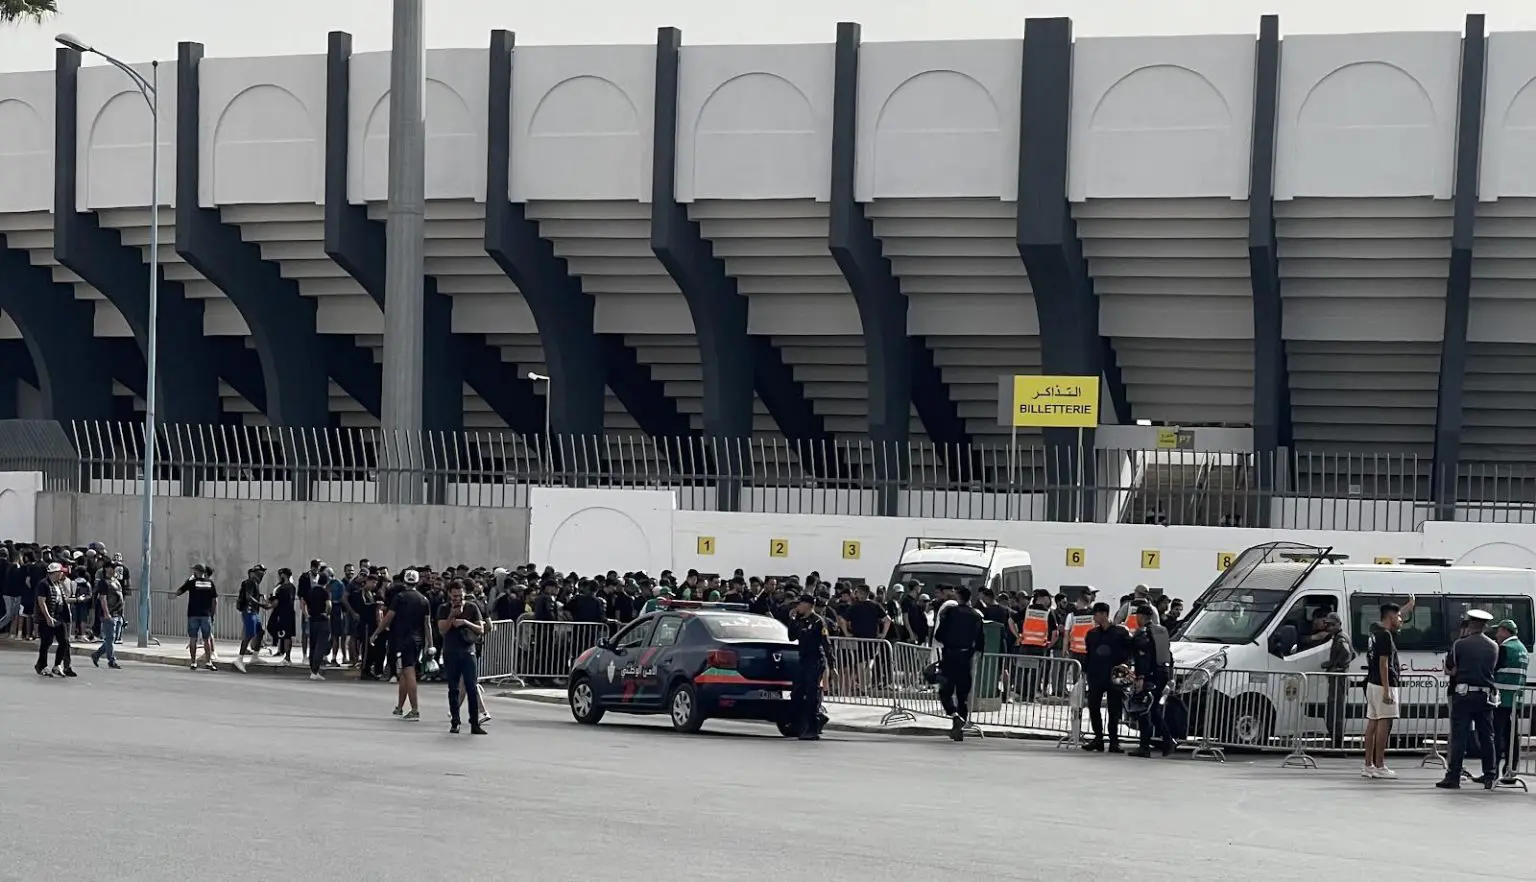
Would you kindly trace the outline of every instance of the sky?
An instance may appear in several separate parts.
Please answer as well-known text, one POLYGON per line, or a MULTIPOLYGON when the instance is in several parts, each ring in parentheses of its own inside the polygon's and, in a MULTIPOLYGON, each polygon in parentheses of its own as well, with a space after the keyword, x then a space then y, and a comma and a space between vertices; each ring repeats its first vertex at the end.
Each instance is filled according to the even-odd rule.
MULTIPOLYGON (((426 0, 428 48, 481 47, 493 28, 513 29, 522 45, 653 43, 657 26, 681 27, 686 44, 743 44, 831 42, 837 21, 861 22, 866 42, 1019 37, 1025 17, 1071 15, 1077 36, 1255 33, 1261 14, 1279 13, 1283 34, 1460 30, 1467 11, 1487 13, 1490 31, 1536 30, 1536 3, 1531 0, 1487 0, 1472 10, 1440 0, 1003 0, 779 0, 751 3, 716 0, 570 0, 557 2, 517 0, 426 0)), ((69 32, 128 62, 174 58, 179 40, 202 41, 210 58, 325 53, 327 31, 340 29, 353 33, 355 51, 388 50, 391 15, 390 0, 85 0, 59 0, 61 14, 43 25, 0 26, 0 72, 52 69, 54 33, 69 32)))

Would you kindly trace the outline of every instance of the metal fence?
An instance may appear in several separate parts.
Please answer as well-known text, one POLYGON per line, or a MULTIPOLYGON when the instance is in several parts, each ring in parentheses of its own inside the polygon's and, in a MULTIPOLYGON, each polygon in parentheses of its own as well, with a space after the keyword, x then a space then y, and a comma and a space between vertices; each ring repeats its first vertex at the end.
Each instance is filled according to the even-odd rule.
MULTIPOLYGON (((1286 451, 1270 453, 1100 449, 1087 451, 1004 441, 960 445, 832 439, 599 436, 521 436, 505 432, 392 432, 363 428, 304 429, 241 425, 164 425, 157 430, 156 494, 216 498, 366 502, 388 499, 468 506, 524 506, 531 488, 560 486, 671 490, 682 509, 929 517, 1412 531, 1431 518, 1536 523, 1536 465, 1467 464, 1436 479, 1429 458, 1411 455, 1286 451)), ((42 471, 47 489, 137 495, 142 483, 143 435, 136 423, 9 421, 0 427, 0 469, 42 471)))

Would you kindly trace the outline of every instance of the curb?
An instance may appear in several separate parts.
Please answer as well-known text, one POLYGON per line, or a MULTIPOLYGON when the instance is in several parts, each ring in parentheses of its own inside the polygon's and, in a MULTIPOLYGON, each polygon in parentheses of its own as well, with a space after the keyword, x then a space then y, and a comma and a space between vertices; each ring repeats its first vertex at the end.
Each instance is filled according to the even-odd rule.
MULTIPOLYGON (((948 731, 940 728, 906 725, 887 726, 830 722, 823 729, 827 731, 867 734, 882 734, 906 737, 948 737, 948 731)), ((1051 742, 1059 740, 1059 735, 999 729, 984 729, 982 733, 985 739, 994 739, 1051 742)), ((489 693, 494 697, 550 705, 565 705, 565 699, 558 696, 509 691, 489 693)))
MULTIPOLYGON (((186 656, 162 654, 152 655, 143 655, 136 653, 119 653, 118 661, 123 664, 143 664, 164 667, 186 668, 189 662, 186 656)), ((301 676, 308 678, 309 670, 307 663, 297 663, 287 666, 264 663, 248 664, 245 675, 272 676, 286 677, 301 676)), ((347 668, 325 668, 322 672, 328 680, 357 681, 359 671, 347 668)), ((0 639, 0 651, 36 653, 36 643, 0 639)), ((214 671, 200 671, 200 673, 226 674, 243 674, 234 666, 232 658, 215 660, 219 667, 214 671)), ((80 648, 99 646, 95 641, 72 645, 72 658, 88 660, 90 652, 80 652, 80 648)))

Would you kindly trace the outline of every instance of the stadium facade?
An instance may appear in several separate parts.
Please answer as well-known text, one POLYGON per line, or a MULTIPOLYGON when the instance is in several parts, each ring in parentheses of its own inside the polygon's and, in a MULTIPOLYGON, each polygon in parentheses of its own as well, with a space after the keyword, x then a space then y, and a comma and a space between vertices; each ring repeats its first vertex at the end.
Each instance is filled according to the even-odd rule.
MULTIPOLYGON (((1410 480, 1478 464, 1525 465, 1536 452, 1536 291, 1536 33, 1485 34, 1482 16, 1469 16, 1465 32, 1282 37, 1272 16, 1249 35, 1075 39, 1068 19, 1028 20, 1023 39, 861 45, 858 26, 842 25, 828 44, 693 47, 665 28, 654 46, 515 47, 512 33, 491 33, 486 47, 428 52, 425 413, 429 428, 543 432, 546 409, 555 434, 918 440, 953 448, 1009 438, 998 418, 999 378, 1021 373, 1101 377, 1103 424, 1224 428, 1222 446, 1259 453, 1376 453, 1418 461, 1410 480)), ((0 417, 129 421, 143 405, 149 203, 158 203, 162 227, 160 418, 170 423, 374 426, 381 403, 389 53, 355 54, 339 32, 324 57, 214 58, 188 42, 161 65, 163 190, 149 198, 150 117, 123 74, 61 48, 56 71, 0 75, 0 417)), ((1024 442, 1068 451, 1080 443, 1073 431, 1026 429, 1024 442)), ((1432 494, 1455 496, 1457 481, 1440 480, 1432 494)))

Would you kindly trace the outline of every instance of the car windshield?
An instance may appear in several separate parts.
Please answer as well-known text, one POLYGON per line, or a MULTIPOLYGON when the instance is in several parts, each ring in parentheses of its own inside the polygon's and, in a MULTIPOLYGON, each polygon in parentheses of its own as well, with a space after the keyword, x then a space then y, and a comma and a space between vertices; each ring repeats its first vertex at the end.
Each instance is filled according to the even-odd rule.
POLYGON ((983 567, 961 564, 931 563, 900 565, 893 574, 892 583, 908 583, 914 579, 922 583, 924 590, 931 593, 940 585, 967 588, 974 592, 985 586, 986 572, 983 567))
POLYGON ((700 616, 711 636, 717 639, 728 640, 751 640, 789 642, 787 627, 775 619, 760 616, 743 615, 743 616, 700 616))
POLYGON ((1287 590, 1247 589, 1240 586, 1228 589, 1218 589, 1205 598, 1197 612, 1180 629, 1176 639, 1191 642, 1225 644, 1249 644, 1257 638, 1261 630, 1291 593, 1287 590))

